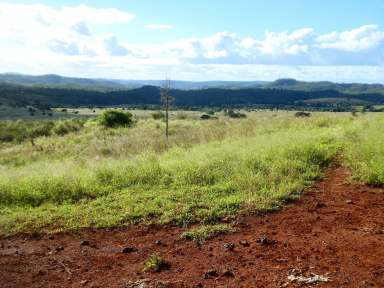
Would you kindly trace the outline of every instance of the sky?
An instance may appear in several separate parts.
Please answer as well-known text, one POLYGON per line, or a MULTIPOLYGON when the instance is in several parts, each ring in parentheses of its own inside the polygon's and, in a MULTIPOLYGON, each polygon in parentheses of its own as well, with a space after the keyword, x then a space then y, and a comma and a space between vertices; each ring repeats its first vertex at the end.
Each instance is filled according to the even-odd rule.
POLYGON ((13 72, 38 75, 43 74, 56 74, 77 77, 127 79, 162 79, 167 76, 176 80, 235 80, 240 81, 263 80, 267 81, 282 78, 295 78, 299 80, 313 81, 326 80, 340 82, 355 82, 384 83, 384 0, 325 0, 319 1, 297 0, 183 0, 90 0, 77 1, 43 0, 39 1, 23 0, 0 1, 0 72, 13 72))

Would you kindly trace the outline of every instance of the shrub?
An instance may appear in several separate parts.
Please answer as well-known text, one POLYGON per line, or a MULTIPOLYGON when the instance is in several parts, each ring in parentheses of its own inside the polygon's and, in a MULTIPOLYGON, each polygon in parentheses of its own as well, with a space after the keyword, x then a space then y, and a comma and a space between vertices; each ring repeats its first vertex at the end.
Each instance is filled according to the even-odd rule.
POLYGON ((236 112, 231 109, 227 110, 225 110, 224 115, 229 117, 232 118, 246 118, 246 114, 238 112, 236 112))
POLYGON ((211 116, 207 114, 204 114, 200 116, 200 119, 203 120, 207 120, 211 119, 211 116))
POLYGON ((295 117, 310 117, 311 115, 311 113, 307 112, 300 111, 295 113, 295 117))
POLYGON ((58 135, 61 136, 65 135, 71 132, 76 132, 82 129, 84 125, 84 121, 78 120, 65 120, 63 121, 56 122, 56 124, 54 128, 53 127, 53 132, 58 135))
POLYGON ((179 112, 176 114, 176 118, 180 120, 184 120, 188 118, 188 114, 184 112, 179 112))
POLYGON ((114 110, 107 110, 103 112, 103 113, 100 117, 100 124, 105 127, 111 128, 118 127, 128 127, 132 125, 133 123, 133 116, 131 113, 114 110))
POLYGON ((157 120, 165 118, 165 114, 163 112, 159 111, 152 113, 151 115, 154 120, 157 120))

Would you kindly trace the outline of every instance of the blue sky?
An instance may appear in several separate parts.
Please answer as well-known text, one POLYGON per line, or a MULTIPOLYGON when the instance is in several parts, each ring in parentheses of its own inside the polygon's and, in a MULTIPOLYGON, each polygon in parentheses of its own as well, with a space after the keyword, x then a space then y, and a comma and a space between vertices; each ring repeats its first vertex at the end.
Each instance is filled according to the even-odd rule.
POLYGON ((0 21, 7 24, 0 29, 0 72, 16 72, 36 74, 55 73, 72 76, 135 79, 162 79, 166 73, 175 78, 186 80, 270 80, 282 77, 293 77, 304 80, 328 80, 346 82, 384 82, 384 1, 380 0, 325 0, 319 1, 297 0, 271 0, 267 1, 249 0, 205 0, 186 1, 166 0, 96 0, 90 1, 15 0, 0 2, 0 21))

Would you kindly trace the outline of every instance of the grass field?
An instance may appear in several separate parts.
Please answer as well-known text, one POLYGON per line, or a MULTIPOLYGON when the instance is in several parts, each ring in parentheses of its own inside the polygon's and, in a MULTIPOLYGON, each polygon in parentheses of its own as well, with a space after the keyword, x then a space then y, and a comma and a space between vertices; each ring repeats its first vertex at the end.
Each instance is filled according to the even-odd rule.
POLYGON ((223 217, 244 213, 251 214, 280 208, 287 199, 297 198, 302 190, 322 175, 322 169, 337 157, 351 169, 356 179, 373 184, 380 185, 384 183, 384 140, 383 127, 384 119, 380 114, 365 113, 354 117, 349 113, 315 113, 309 118, 296 118, 292 112, 251 112, 246 119, 231 119, 218 114, 218 119, 206 121, 198 120, 198 113, 193 113, 172 119, 168 145, 163 135, 164 122, 141 116, 133 127, 110 129, 100 127, 95 119, 86 120, 82 128, 62 135, 54 134, 36 138, 33 144, 28 141, 0 143, 0 234, 6 235, 22 232, 28 233, 73 230, 88 227, 113 227, 135 223, 177 223, 185 227, 192 223, 215 224, 223 217))

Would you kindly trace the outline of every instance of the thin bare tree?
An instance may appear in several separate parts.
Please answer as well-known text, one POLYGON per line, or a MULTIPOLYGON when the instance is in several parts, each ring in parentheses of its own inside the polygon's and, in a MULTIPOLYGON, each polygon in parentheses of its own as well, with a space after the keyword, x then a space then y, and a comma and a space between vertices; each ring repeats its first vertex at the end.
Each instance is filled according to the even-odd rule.
POLYGON ((161 89, 161 101, 163 105, 163 107, 165 111, 165 118, 166 126, 165 133, 166 139, 168 142, 169 132, 169 112, 170 106, 174 99, 171 95, 171 81, 167 76, 166 78, 161 89))

